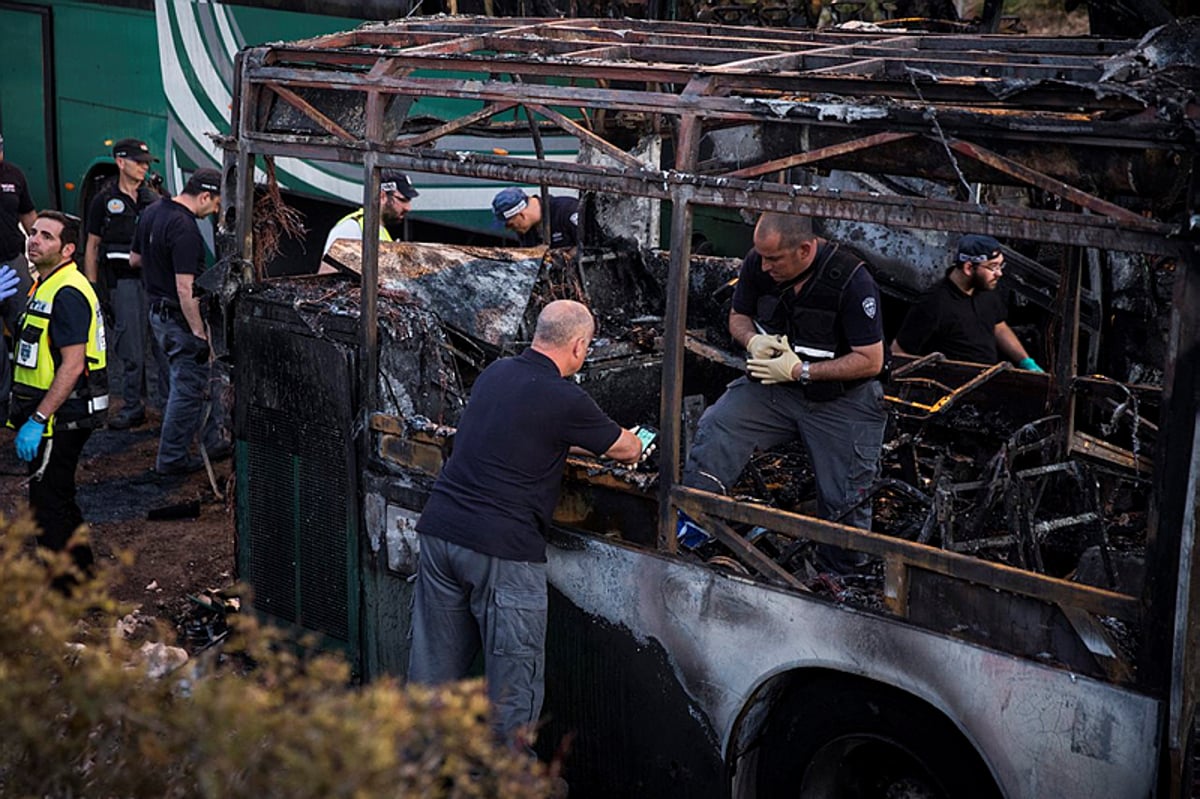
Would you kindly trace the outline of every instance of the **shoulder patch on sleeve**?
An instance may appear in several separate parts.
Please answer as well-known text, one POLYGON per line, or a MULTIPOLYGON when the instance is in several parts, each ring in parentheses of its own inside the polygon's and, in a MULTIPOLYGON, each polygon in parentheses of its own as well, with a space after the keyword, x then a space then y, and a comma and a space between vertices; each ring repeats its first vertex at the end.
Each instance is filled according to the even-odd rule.
POLYGON ((862 300, 862 307, 864 312, 868 318, 873 319, 875 318, 877 311, 877 303, 874 297, 867 297, 862 300))

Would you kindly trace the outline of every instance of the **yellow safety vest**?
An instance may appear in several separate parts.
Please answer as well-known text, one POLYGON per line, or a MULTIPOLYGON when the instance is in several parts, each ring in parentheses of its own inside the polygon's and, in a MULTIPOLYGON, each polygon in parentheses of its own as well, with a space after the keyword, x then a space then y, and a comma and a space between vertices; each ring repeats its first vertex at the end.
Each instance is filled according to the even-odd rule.
MULTIPOLYGON (((337 224, 340 224, 348 220, 353 220, 358 226, 361 232, 364 226, 365 209, 361 208, 343 217, 337 224)), ((385 242, 389 242, 393 241, 385 226, 381 223, 379 234, 379 240, 385 242)))
POLYGON ((72 286, 88 300, 91 316, 85 351, 85 369, 73 391, 49 420, 44 435, 52 436, 56 423, 63 429, 100 427, 104 422, 108 405, 106 337, 102 313, 94 289, 72 260, 36 283, 24 313, 19 321, 14 357, 13 384, 8 427, 20 426, 33 413, 52 384, 61 355, 50 339, 49 326, 55 297, 60 289, 72 286))

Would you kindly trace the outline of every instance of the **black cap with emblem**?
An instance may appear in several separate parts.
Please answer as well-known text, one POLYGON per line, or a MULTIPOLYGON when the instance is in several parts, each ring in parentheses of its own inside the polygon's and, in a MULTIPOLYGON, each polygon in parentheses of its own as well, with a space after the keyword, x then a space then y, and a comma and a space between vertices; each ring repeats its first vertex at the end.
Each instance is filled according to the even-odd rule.
POLYGON ((112 154, 114 158, 125 158, 145 163, 157 162, 160 160, 151 154, 145 142, 132 138, 124 138, 114 144, 112 154))

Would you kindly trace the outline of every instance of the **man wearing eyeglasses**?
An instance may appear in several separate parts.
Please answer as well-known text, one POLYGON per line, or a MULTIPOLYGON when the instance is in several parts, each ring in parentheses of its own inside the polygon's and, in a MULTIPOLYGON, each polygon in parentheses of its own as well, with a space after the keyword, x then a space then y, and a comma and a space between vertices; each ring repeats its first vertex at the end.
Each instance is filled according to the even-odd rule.
POLYGON ((1038 372, 1044 371, 1030 356, 1007 322, 1007 302, 1003 292, 996 291, 1004 268, 1004 256, 999 242, 991 236, 970 234, 960 238, 955 262, 942 281, 910 310, 891 347, 893 353, 903 355, 922 355, 939 351, 952 360, 989 364, 998 362, 1001 356, 1013 362, 1018 368, 1038 372))
MULTIPOLYGON (((718 402, 703 415, 681 480, 685 486, 728 494, 754 452, 801 438, 812 462, 817 494, 817 512, 821 518, 870 530, 873 509, 866 495, 876 476, 886 418, 879 379, 885 359, 878 287, 865 262, 847 249, 814 234, 811 218, 766 212, 755 227, 752 250, 743 261, 728 322, 731 336, 748 351, 747 376, 732 382, 718 402)), ((825 572, 846 573, 863 564, 865 558, 824 545, 818 548, 818 568, 825 572)))

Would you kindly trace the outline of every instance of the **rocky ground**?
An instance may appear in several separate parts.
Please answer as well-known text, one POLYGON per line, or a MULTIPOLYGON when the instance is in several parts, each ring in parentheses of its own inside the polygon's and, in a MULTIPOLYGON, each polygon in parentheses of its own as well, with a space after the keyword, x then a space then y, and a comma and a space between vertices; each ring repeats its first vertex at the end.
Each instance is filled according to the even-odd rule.
MULTIPOLYGON (((152 470, 157 448, 160 416, 151 410, 146 425, 123 431, 105 429, 94 433, 84 451, 78 474, 79 504, 91 530, 92 543, 99 563, 120 569, 114 592, 117 599, 137 605, 140 616, 157 618, 173 625, 180 635, 180 645, 192 649, 204 644, 204 634, 195 629, 204 609, 191 596, 203 600, 212 589, 226 588, 234 581, 233 500, 226 486, 233 467, 230 459, 214 464, 217 486, 225 498, 218 497, 204 472, 161 479, 152 470), (150 520, 151 513, 165 509, 186 513, 186 518, 150 520), (133 554, 132 566, 121 567, 116 556, 122 551, 133 554)), ((28 511, 25 464, 16 459, 13 430, 0 427, 0 513, 11 516, 28 511)))

